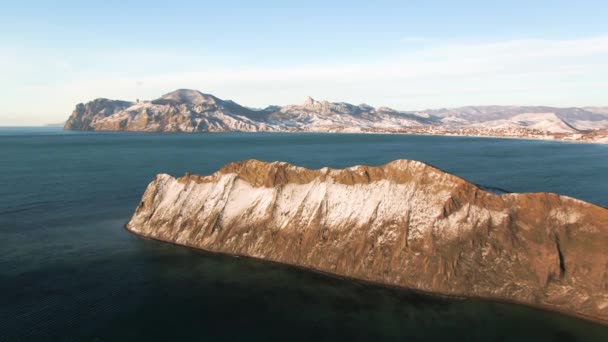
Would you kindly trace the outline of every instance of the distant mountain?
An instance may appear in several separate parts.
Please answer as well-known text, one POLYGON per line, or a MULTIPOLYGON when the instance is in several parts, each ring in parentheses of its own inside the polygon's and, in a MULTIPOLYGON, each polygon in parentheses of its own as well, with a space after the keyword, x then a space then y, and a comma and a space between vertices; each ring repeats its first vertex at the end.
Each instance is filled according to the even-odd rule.
POLYGON ((309 97, 300 105, 272 106, 262 109, 254 109, 242 106, 230 100, 225 100, 194 90, 180 89, 150 101, 133 102, 99 99, 83 104, 78 104, 63 128, 70 130, 183 132, 215 132, 234 131, 257 132, 375 132, 515 136, 534 137, 549 134, 554 138, 563 139, 563 135, 586 134, 590 131, 608 128, 608 108, 600 107, 572 108, 559 108, 540 106, 472 106, 456 108, 433 109, 422 111, 400 111, 385 107, 375 108, 365 104, 356 105, 340 102, 317 101, 309 97))
POLYGON ((433 119, 410 113, 405 113, 382 107, 377 109, 363 104, 358 106, 345 103, 333 103, 307 98, 301 105, 281 106, 272 106, 259 110, 244 107, 232 101, 228 101, 194 90, 181 89, 164 95, 158 99, 136 103, 103 99, 98 99, 86 104, 79 104, 66 123, 65 128, 77 130, 150 131, 177 132, 257 131, 362 131, 366 129, 377 129, 437 124, 433 119))
POLYGON ((560 108, 541 106, 469 106, 457 108, 428 110, 421 112, 433 116, 440 117, 443 124, 447 126, 457 127, 470 126, 490 128, 501 127, 515 127, 536 129, 553 133, 563 133, 608 128, 608 111, 603 108, 560 108))
POLYGON ((604 114, 608 114, 608 107, 585 107, 584 109, 591 112, 596 113, 604 114))
POLYGON ((225 101, 210 95, 193 90, 180 89, 152 101, 135 102, 117 101, 105 99, 97 99, 85 104, 78 104, 65 125, 65 129, 80 130, 143 131, 177 132, 232 131, 257 131, 264 128, 263 122, 253 119, 262 119, 263 113, 243 107, 231 101, 225 101))

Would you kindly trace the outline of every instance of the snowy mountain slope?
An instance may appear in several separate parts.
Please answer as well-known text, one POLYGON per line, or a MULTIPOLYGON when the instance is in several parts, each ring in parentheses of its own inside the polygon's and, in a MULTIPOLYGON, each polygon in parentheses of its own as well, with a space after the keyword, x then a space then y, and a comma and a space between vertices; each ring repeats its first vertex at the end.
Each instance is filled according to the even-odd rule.
POLYGON ((149 131, 169 132, 270 131, 310 132, 396 132, 407 133, 411 131, 429 133, 475 129, 475 134, 480 134, 477 130, 508 130, 510 136, 517 135, 520 131, 541 132, 556 134, 575 134, 592 130, 608 128, 608 112, 600 108, 560 108, 537 106, 472 106, 456 108, 404 112, 385 107, 375 108, 365 104, 356 105, 340 102, 317 101, 309 97, 300 105, 270 106, 264 109, 254 109, 242 106, 231 100, 225 100, 194 90, 180 89, 150 101, 132 102, 97 99, 85 104, 79 104, 65 124, 65 129, 78 130, 149 131))
MULTIPOLYGON (((433 124, 439 121, 432 118, 396 111, 385 107, 375 108, 363 104, 358 106, 345 103, 331 103, 327 101, 317 101, 308 97, 303 104, 282 107, 272 106, 262 110, 257 110, 244 107, 232 101, 221 100, 215 96, 188 89, 179 89, 155 100, 134 103, 126 102, 118 109, 108 110, 94 106, 78 105, 89 109, 74 111, 66 123, 65 128, 79 130, 105 130, 193 132, 216 131, 358 131, 366 129, 398 128, 433 124), (88 118, 84 122, 81 117, 88 118)), ((92 101, 108 101, 104 99, 92 101)))
POLYGON ((489 128, 493 129, 502 128, 525 128, 554 133, 568 133, 579 132, 580 130, 559 117, 554 113, 524 113, 506 119, 494 120, 470 124, 472 127, 489 128))
POLYGON ((430 110, 421 112, 440 118, 442 124, 448 127, 506 128, 526 128, 555 133, 571 133, 586 130, 608 128, 608 113, 594 112, 590 109, 574 108, 559 108, 540 106, 471 106, 457 108, 430 110))
POLYGON ((393 128, 419 126, 433 124, 439 121, 435 119, 397 111, 386 107, 375 108, 365 104, 358 105, 354 105, 346 103, 331 103, 327 101, 317 101, 309 97, 300 105, 291 105, 280 108, 268 116, 269 120, 280 125, 286 123, 291 123, 293 127, 297 127, 301 130, 313 131, 318 130, 322 131, 331 129, 340 130, 350 130, 354 131, 363 129, 384 128, 393 128))

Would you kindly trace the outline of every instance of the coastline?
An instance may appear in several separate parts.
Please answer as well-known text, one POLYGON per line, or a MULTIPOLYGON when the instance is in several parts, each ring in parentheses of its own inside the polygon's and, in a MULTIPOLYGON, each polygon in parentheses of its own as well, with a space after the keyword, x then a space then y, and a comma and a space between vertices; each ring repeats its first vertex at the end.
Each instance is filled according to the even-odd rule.
POLYGON ((593 322, 604 326, 608 326, 608 321, 595 316, 586 315, 563 310, 555 306, 522 302, 499 297, 464 296, 445 293, 427 291, 418 289, 380 282, 352 277, 330 272, 311 267, 260 258, 248 255, 228 253, 209 250, 196 246, 188 244, 184 244, 138 233, 130 229, 127 221, 123 226, 125 230, 137 237, 169 244, 179 247, 183 247, 210 255, 219 255, 254 260, 271 264, 289 267, 306 272, 311 272, 333 278, 375 286, 394 289, 404 291, 410 291, 414 293, 440 298, 458 300, 477 300, 498 303, 517 305, 547 312, 555 313, 574 318, 593 322))
POLYGON ((550 136, 524 136, 502 135, 459 134, 444 134, 424 132, 404 132, 382 131, 291 131, 194 131, 190 132, 184 131, 157 131, 135 130, 81 130, 67 129, 63 128, 63 131, 77 132, 116 133, 171 134, 201 134, 234 133, 247 134, 252 133, 275 134, 339 134, 354 135, 358 134, 397 135, 424 136, 454 137, 473 138, 505 139, 516 140, 543 141, 600 145, 608 145, 608 136, 604 141, 584 140, 580 140, 557 138, 550 136))

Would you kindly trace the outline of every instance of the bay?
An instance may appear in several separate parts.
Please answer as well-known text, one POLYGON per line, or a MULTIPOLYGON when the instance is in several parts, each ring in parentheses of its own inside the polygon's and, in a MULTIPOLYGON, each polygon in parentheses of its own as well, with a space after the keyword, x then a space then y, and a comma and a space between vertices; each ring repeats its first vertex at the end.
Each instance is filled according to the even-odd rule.
POLYGON ((0 329, 0 341, 84 341, 163 340, 237 341, 246 340, 359 340, 576 341, 608 340, 608 327, 575 318, 516 305, 488 301, 447 299, 342 280, 283 266, 239 258, 214 255, 135 237, 123 228, 145 188, 158 172, 179 176, 186 172, 208 175, 230 161, 254 158, 266 161, 280 160, 311 168, 332 167, 341 168, 358 164, 379 165, 400 158, 421 160, 482 186, 516 192, 548 191, 564 194, 608 207, 608 146, 529 140, 401 135, 244 133, 178 134, 87 132, 67 132, 57 128, 0 128, 0 329))

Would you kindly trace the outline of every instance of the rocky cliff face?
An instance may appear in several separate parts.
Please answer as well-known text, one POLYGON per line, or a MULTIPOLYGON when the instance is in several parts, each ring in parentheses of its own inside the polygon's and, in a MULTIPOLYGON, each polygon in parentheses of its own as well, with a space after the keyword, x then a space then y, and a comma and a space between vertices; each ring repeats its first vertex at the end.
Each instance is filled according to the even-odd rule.
POLYGON ((125 101, 119 101, 104 99, 97 99, 85 104, 78 104, 73 112, 64 125, 64 129, 71 130, 81 130, 85 131, 97 129, 96 123, 102 119, 108 117, 133 105, 133 103, 125 101))
POLYGON ((608 209, 563 196, 545 193, 499 195, 486 192, 466 181, 419 162, 400 160, 379 167, 357 166, 341 170, 327 169, 311 170, 279 162, 271 163, 250 160, 229 164, 210 176, 187 175, 177 179, 165 174, 158 175, 149 185, 127 228, 133 232, 143 236, 211 251, 247 256, 300 266, 337 275, 447 295, 489 298, 540 306, 608 322, 608 209))

